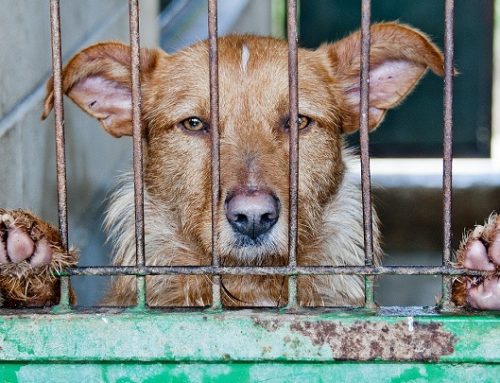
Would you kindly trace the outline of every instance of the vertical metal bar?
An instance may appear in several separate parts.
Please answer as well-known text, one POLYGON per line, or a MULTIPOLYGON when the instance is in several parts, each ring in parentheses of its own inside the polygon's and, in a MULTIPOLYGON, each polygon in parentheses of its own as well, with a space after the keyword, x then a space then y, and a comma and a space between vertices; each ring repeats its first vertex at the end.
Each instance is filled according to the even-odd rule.
MULTIPOLYGON (((288 0, 287 5, 288 60, 289 90, 289 175, 289 265, 293 268, 297 266, 298 214, 298 184, 299 166, 298 159, 299 155, 298 118, 298 45, 297 20, 297 0, 288 0)), ((296 307, 296 276, 289 276, 289 288, 288 307, 296 307)))
POLYGON ((67 206, 66 168, 65 145, 64 118, 63 100, 62 79, 62 61, 61 38, 60 15, 59 0, 50 0, 50 7, 51 37, 54 97, 55 123, 56 157, 58 204, 59 229, 63 245, 66 249, 68 245, 67 206))
MULTIPOLYGON (((370 158, 369 151, 369 102, 370 44, 371 0, 363 0, 361 14, 361 50, 360 101, 360 138, 361 160, 361 178, 363 213, 364 243, 365 253, 365 265, 372 266, 374 261, 373 244, 373 223, 371 193, 370 158)), ((365 276, 365 307, 373 306, 373 277, 365 276)))
MULTIPOLYGON (((60 7, 59 0, 50 0, 50 13, 51 37, 53 84, 55 119, 56 164, 57 177, 58 207, 59 230, 63 246, 67 251, 68 245, 67 195, 65 143, 64 120, 62 77, 62 61, 60 11, 60 7)), ((60 297, 59 308, 69 308, 69 277, 61 277, 60 290, 60 297)))
MULTIPOLYGON (((443 118, 444 122, 443 153, 443 254, 442 259, 443 265, 449 265, 451 258, 451 239, 452 235, 451 230, 452 194, 452 140, 453 118, 453 94, 454 50, 454 0, 445 0, 445 34, 444 38, 445 52, 445 67, 444 90, 443 102, 444 104, 444 114, 443 118)), ((450 306, 451 279, 448 277, 443 277, 442 294, 441 306, 445 308, 450 306)))
MULTIPOLYGON (((144 194, 143 171, 143 150, 142 137, 141 114, 142 94, 141 96, 140 49, 139 16, 139 0, 129 0, 129 6, 130 52, 131 74, 132 98, 133 147, 134 186, 135 220, 136 258, 136 265, 142 268, 145 264, 144 218, 144 194)), ((145 295, 145 282, 144 277, 137 277, 137 304, 138 308, 143 308, 146 302, 145 295)))
MULTIPOLYGON (((210 104, 211 160, 212 190, 212 265, 216 267, 220 267, 220 257, 216 248, 218 236, 217 233, 218 217, 217 210, 219 205, 220 191, 220 149, 219 126, 219 88, 218 65, 218 44, 217 40, 218 36, 217 15, 217 0, 208 0, 208 23, 209 45, 209 62, 210 84, 210 104)), ((212 308, 217 308, 221 307, 220 296, 220 276, 217 275, 212 278, 213 285, 212 304, 212 308)))

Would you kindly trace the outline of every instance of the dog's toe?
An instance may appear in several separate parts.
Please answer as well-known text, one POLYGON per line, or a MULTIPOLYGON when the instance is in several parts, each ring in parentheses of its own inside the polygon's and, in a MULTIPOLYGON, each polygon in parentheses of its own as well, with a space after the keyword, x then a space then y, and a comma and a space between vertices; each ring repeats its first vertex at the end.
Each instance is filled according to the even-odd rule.
POLYGON ((488 251, 484 243, 478 239, 472 240, 465 250, 463 265, 465 268, 477 270, 491 271, 495 271, 495 265, 488 256, 488 251))
POLYGON ((490 277, 486 277, 482 282, 475 286, 469 285, 468 290, 467 302, 471 307, 476 309, 495 310, 500 310, 500 277, 496 276, 492 276, 490 277))
POLYGON ((31 257, 35 250, 35 244, 27 233, 20 229, 15 227, 8 229, 7 242, 7 255, 12 263, 19 263, 31 257))
POLYGON ((44 237, 37 244, 36 250, 34 252, 30 260, 31 267, 38 267, 50 264, 52 260, 53 251, 48 242, 44 237))

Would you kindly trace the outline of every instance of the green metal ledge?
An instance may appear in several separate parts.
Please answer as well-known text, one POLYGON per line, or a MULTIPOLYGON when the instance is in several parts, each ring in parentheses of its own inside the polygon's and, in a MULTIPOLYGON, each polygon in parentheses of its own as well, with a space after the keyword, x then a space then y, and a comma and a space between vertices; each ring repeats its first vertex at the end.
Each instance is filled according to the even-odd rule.
POLYGON ((100 313, 30 314, 0 316, 0 360, 9 363, 133 363, 137 362, 160 363, 288 363, 292 362, 307 363, 343 362, 347 361, 398 362, 467 363, 492 365, 500 363, 500 315, 464 316, 425 315, 419 316, 377 316, 352 313, 284 314, 244 310, 214 313, 200 312, 186 312, 163 313, 159 312, 125 313, 104 312, 100 313))
POLYGON ((274 383, 278 382, 295 383, 345 382, 382 382, 392 383, 401 382, 424 383, 431 382, 448 383, 466 382, 497 383, 500 371, 496 365, 478 365, 462 364, 458 365, 413 363, 391 364, 372 363, 306 364, 265 363, 255 364, 163 364, 159 363, 147 364, 120 364, 64 364, 48 365, 30 364, 24 365, 18 364, 0 365, 0 382, 20 382, 27 383, 36 382, 65 383, 78 381, 88 383, 114 382, 119 383, 133 382, 162 383, 207 382, 252 383, 259 382, 274 383))

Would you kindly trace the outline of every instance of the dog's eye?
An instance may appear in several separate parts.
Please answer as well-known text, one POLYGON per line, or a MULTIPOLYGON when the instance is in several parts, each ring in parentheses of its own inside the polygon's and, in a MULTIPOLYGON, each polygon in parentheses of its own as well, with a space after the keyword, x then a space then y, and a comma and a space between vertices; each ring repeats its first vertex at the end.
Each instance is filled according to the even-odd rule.
POLYGON ((208 129, 208 125, 205 123, 200 119, 196 117, 191 117, 189 118, 184 120, 180 123, 183 128, 189 131, 197 132, 200 131, 205 131, 208 129))
POLYGON ((300 130, 305 128, 310 125, 310 120, 309 118, 305 116, 299 115, 298 118, 298 129, 300 130))
MULTIPOLYGON (((301 130, 302 130, 308 127, 311 123, 311 119, 308 117, 301 115, 299 115, 298 118, 298 129, 301 130)), ((286 129, 289 130, 290 128, 290 121, 288 120, 286 125, 286 129)))

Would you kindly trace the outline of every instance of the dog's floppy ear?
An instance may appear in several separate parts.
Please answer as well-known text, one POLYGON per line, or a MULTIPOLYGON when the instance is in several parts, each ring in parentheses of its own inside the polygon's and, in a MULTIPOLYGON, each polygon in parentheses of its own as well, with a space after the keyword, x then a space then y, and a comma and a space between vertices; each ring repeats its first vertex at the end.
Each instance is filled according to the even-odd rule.
MULTIPOLYGON (((425 34, 411 27, 393 22, 371 25, 370 75, 369 80, 369 129, 373 130, 381 123, 387 110, 396 106, 411 92, 428 68, 437 74, 442 76, 444 72, 444 61, 442 53, 429 39, 425 34)), ((343 124, 343 131, 350 134, 359 128, 360 81, 360 58, 361 33, 358 31, 334 43, 320 48, 326 50, 329 64, 333 70, 336 81, 340 81, 340 85, 345 95, 345 102, 346 114, 343 124)))
MULTIPOLYGON (((116 137, 127 135, 132 135, 131 90, 130 67, 130 47, 118 42, 105 42, 93 45, 81 51, 74 56, 65 67, 63 71, 63 92, 69 96, 80 108, 98 120, 106 131, 116 137)), ((141 49, 141 76, 143 83, 153 71, 162 52, 154 49, 141 49)), ((46 94, 42 119, 46 118, 52 109, 54 101, 53 86, 53 78, 50 78, 47 84, 46 94)))

